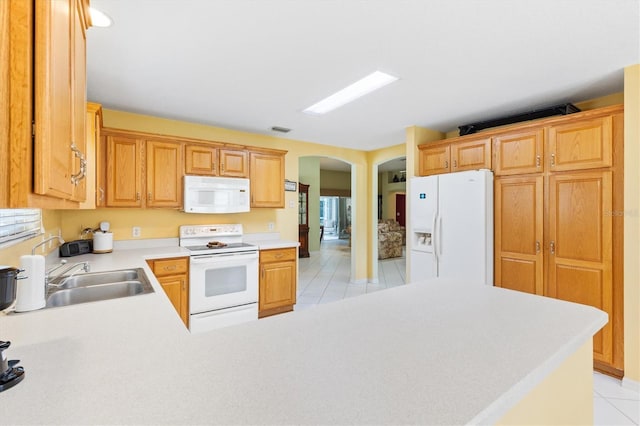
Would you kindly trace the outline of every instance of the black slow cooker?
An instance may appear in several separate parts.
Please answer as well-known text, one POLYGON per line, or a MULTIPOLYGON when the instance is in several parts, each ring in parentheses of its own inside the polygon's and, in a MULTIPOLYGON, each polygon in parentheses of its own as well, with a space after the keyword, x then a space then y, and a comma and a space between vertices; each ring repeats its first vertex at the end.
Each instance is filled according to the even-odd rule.
POLYGON ((15 301, 18 275, 22 270, 13 267, 5 266, 0 266, 0 311, 1 311, 9 307, 15 301))

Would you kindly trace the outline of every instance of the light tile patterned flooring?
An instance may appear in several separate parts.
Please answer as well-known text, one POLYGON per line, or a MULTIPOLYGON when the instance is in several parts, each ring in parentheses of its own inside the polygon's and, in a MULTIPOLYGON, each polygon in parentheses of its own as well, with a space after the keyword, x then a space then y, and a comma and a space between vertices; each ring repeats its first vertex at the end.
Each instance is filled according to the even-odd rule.
MULTIPOLYGON (((405 284, 405 257, 378 261, 378 284, 350 284, 350 249, 346 240, 324 240, 320 252, 312 252, 309 258, 299 259, 298 302, 295 306, 295 310, 307 309, 321 304, 405 284)), ((622 387, 620 381, 594 371, 594 425, 640 425, 640 393, 622 387)))

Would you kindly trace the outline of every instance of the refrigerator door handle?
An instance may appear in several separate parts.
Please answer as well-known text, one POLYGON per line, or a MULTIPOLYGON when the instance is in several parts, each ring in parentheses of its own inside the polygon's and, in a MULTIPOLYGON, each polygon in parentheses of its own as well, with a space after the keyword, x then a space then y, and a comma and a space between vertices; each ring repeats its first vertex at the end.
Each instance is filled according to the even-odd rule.
MULTIPOLYGON (((438 214, 436 237, 437 242, 438 260, 442 254, 442 239, 441 235, 442 231, 442 217, 438 214)), ((434 246, 434 251, 436 251, 436 249, 434 246)))
POLYGON ((438 257, 436 241, 436 228, 437 216, 437 212, 434 212, 433 216, 432 225, 432 247, 434 255, 436 262, 438 261, 438 257))

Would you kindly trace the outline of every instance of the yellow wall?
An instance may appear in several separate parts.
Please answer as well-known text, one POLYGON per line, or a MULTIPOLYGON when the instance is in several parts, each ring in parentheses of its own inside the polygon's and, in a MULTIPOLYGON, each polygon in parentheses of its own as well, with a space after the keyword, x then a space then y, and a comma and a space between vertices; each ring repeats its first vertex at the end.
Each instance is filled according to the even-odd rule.
POLYGON ((625 378, 640 383, 640 210, 640 64, 625 68, 624 79, 624 128, 624 187, 624 233, 625 237, 624 242, 624 362, 625 378))
POLYGON ((347 190, 351 190, 351 172, 346 172, 330 170, 320 170, 320 185, 322 189, 332 189, 347 190))

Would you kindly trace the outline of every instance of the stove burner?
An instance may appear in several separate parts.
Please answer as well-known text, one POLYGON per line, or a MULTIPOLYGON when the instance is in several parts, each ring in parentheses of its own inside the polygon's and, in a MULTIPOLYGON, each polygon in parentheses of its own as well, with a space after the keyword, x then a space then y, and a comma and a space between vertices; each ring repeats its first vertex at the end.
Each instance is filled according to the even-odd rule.
POLYGON ((228 246, 226 245, 228 244, 223 242, 217 241, 212 241, 206 244, 207 248, 220 248, 228 246))

